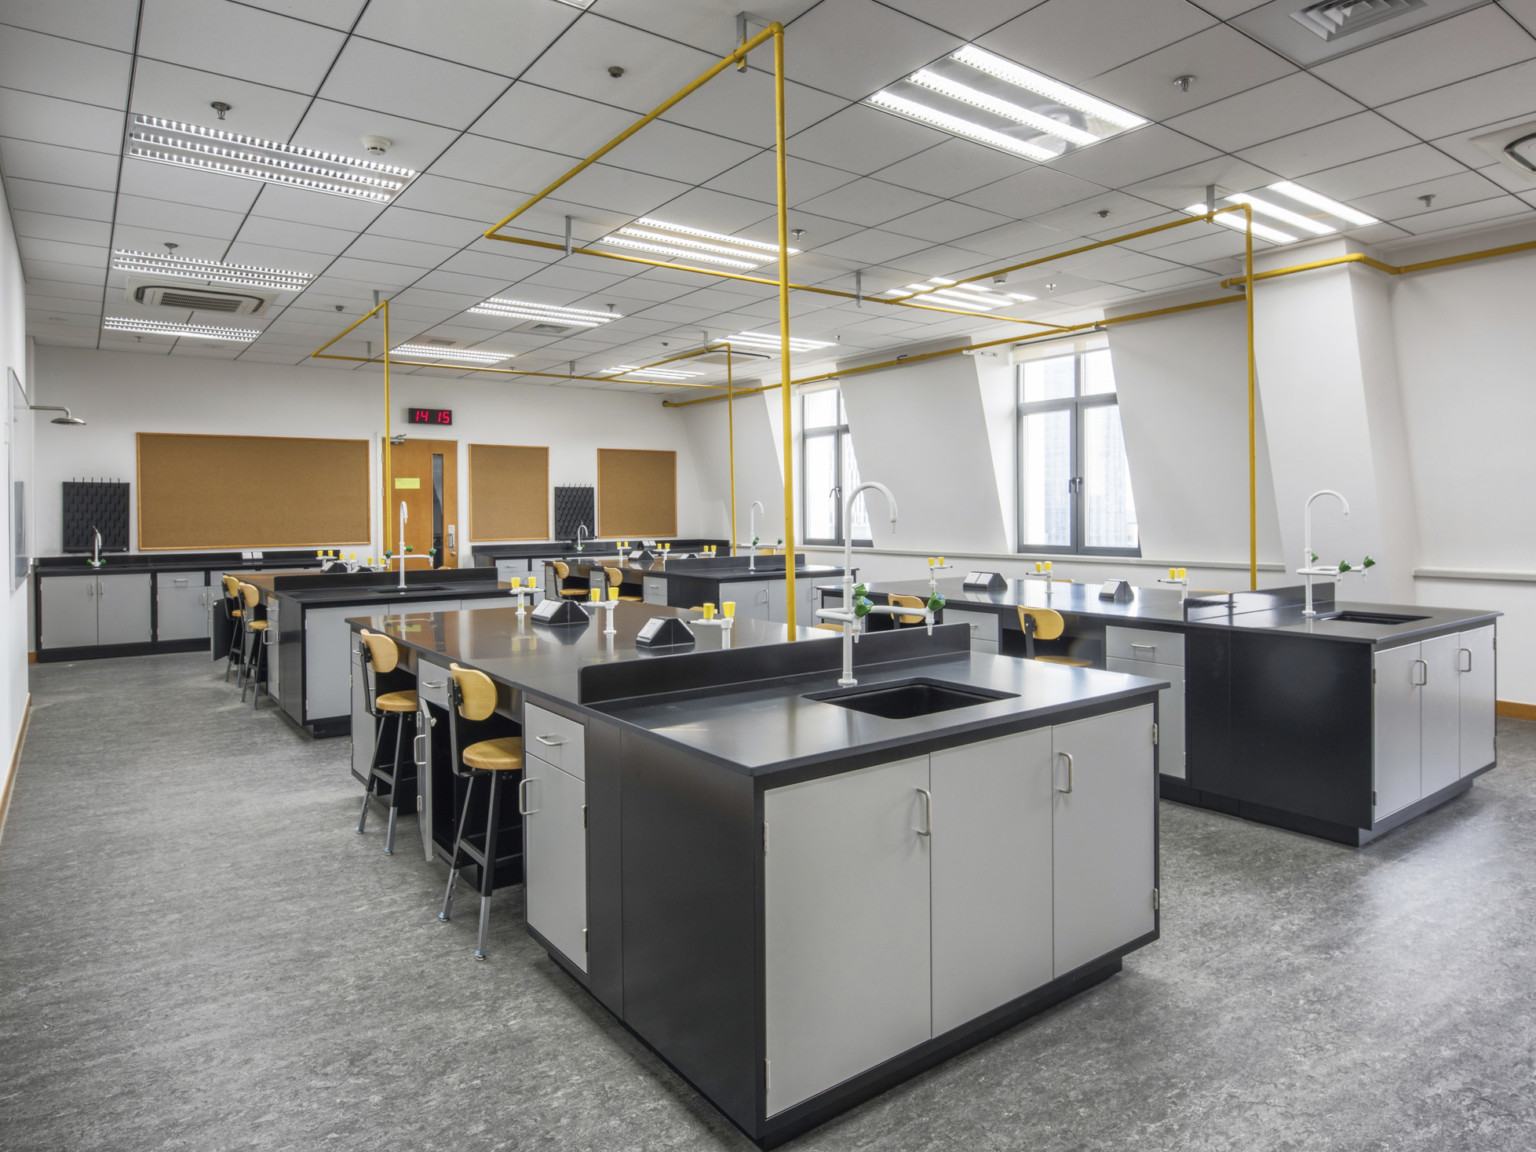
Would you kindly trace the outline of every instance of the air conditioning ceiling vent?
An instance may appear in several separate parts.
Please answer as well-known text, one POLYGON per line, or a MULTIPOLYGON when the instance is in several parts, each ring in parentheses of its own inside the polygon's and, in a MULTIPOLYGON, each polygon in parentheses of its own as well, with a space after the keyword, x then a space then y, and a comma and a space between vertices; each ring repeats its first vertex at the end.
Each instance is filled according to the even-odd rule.
POLYGON ((771 359, 768 355, 763 353, 749 352, 733 348, 729 356, 724 350, 703 354, 690 358, 689 363, 700 364, 726 366, 728 361, 739 366, 744 360, 757 359, 771 359))
POLYGON ((1426 0, 1325 0, 1292 13, 1291 18, 1325 41, 1331 41, 1426 6, 1426 0))
POLYGON ((223 286, 215 287, 131 277, 127 282, 125 297, 130 303, 188 311, 214 312, 229 315, 262 315, 277 296, 277 292, 223 286))
POLYGON ((544 321, 531 321, 514 327, 511 331, 524 332, 544 336, 565 336, 581 330, 574 326, 566 326, 544 321))

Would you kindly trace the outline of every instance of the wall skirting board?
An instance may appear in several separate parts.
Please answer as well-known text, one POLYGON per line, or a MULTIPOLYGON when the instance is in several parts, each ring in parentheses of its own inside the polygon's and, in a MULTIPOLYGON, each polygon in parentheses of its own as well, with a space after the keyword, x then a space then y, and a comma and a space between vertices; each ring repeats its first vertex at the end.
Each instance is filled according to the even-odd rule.
MULTIPOLYGON (((1022 562, 1049 561, 1055 564, 1092 564, 1114 566, 1141 566, 1162 569, 1178 566, 1189 569, 1226 570, 1247 572, 1249 568, 1247 561, 1160 560, 1129 556, 1018 552, 1008 553, 957 551, 946 553, 946 559, 1022 562)), ((854 557, 869 556, 926 557, 935 553, 938 549, 916 550, 865 547, 855 544, 854 557)), ((841 547, 801 543, 800 551, 842 555, 841 547)), ((1258 566, 1260 571, 1282 572, 1286 570, 1284 563, 1262 562, 1258 566)))
POLYGON ((19 763, 24 743, 29 727, 32 705, 32 695, 28 693, 24 707, 22 720, 17 735, 3 788, 0 788, 0 837, 3 837, 4 829, 12 793, 19 768, 19 763))
POLYGON ((1536 572, 1443 568, 1415 568, 1413 572, 1414 578, 1457 580, 1483 582, 1510 583, 1536 583, 1536 572))
POLYGON ((1536 721, 1536 704, 1499 700, 1496 704, 1497 715, 1511 718, 1536 721))

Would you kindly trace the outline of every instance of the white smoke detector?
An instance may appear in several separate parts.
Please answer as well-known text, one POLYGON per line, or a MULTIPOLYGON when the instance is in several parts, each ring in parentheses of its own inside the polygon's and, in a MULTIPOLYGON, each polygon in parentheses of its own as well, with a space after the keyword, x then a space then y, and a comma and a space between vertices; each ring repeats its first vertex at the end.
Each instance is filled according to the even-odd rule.
POLYGON ((378 135, 364 135, 361 141, 366 152, 372 155, 382 155, 386 153, 392 144, 391 139, 378 135))

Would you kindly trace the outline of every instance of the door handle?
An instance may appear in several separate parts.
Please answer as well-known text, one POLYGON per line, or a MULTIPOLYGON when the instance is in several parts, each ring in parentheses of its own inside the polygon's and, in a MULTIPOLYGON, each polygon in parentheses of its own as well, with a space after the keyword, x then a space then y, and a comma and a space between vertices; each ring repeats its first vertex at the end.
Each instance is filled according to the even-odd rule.
POLYGON ((1427 662, 1421 659, 1415 659, 1412 663, 1412 667, 1420 668, 1422 677, 1421 679, 1413 679, 1413 672, 1410 673, 1412 686, 1423 686, 1427 684, 1427 677, 1428 667, 1427 662))
POLYGON ((933 802, 930 790, 916 787, 916 791, 924 798, 924 828, 915 830, 918 836, 931 837, 932 833, 933 802))
POLYGON ((518 810, 520 815, 525 816, 536 814, 537 810, 530 809, 527 805, 527 787, 531 780, 525 776, 519 783, 518 788, 518 810))
POLYGON ((455 550, 456 546, 455 542, 456 538, 456 525, 449 525, 447 528, 447 548, 451 551, 455 550))
POLYGON ((564 739, 546 735, 541 735, 534 737, 538 742, 549 747, 556 747, 561 746, 567 742, 564 739))
POLYGON ((1472 651, 1463 647, 1459 651, 1460 656, 1465 658, 1465 664, 1458 670, 1464 673, 1472 671, 1472 651))
POLYGON ((424 680, 422 682, 422 686, 430 689, 440 689, 446 686, 446 681, 430 681, 424 680))
POLYGON ((1060 752, 1056 755, 1065 759, 1067 771, 1065 788, 1057 788, 1057 791, 1066 794, 1071 794, 1074 790, 1074 761, 1072 755, 1067 752, 1060 752))
POLYGON ((413 737, 413 761, 419 767, 425 767, 426 761, 425 741, 428 735, 424 732, 413 737))

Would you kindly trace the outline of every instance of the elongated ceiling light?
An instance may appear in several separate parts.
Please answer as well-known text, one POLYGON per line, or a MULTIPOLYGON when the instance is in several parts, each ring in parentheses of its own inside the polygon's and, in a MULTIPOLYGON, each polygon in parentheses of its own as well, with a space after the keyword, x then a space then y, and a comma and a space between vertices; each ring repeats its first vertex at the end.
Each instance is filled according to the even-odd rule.
POLYGON ((389 202, 417 174, 409 169, 256 138, 164 118, 135 114, 129 131, 127 155, 139 159, 380 203, 389 202))
MULTIPOLYGON (((1288 244, 1297 241, 1298 237, 1256 221, 1252 225, 1253 235, 1275 244, 1288 244)), ((1238 231, 1246 231, 1247 226, 1243 217, 1232 213, 1226 213, 1213 217, 1215 222, 1238 231)), ((1208 210, 1204 203, 1190 206, 1184 210, 1191 215, 1204 216, 1208 210)))
MULTIPOLYGON (((596 241, 600 244, 651 252, 671 257, 744 270, 750 270, 777 260, 779 251, 778 245, 762 241, 747 239, 647 217, 643 217, 596 241)), ((787 248, 789 255, 798 255, 799 249, 787 248)))
POLYGON ((1274 192, 1334 216, 1354 226, 1366 226, 1379 223, 1377 219, 1293 182, 1282 181, 1268 186, 1268 191, 1274 192))
POLYGON ((663 380, 683 380, 703 375, 703 372, 668 369, 648 369, 632 365, 619 365, 605 370, 604 375, 613 375, 617 378, 632 377, 652 377, 663 380))
POLYGON ((143 335, 154 335, 228 341, 248 343, 256 339, 262 332, 257 329, 203 325, 124 317, 108 316, 103 319, 103 328, 114 331, 120 331, 143 335))
POLYGON ((902 288, 888 290, 884 295, 900 299, 921 296, 932 299, 937 305, 987 311, 1013 306, 1017 303, 1032 301, 1035 297, 1020 293, 996 293, 972 283, 960 284, 944 277, 934 277, 925 283, 914 283, 902 288))
MULTIPOLYGON (((770 333, 739 333, 724 338, 733 345, 739 344, 746 348, 763 350, 776 353, 781 350, 781 336, 770 333)), ((833 346, 832 342, 820 341, 795 337, 791 337, 789 343, 792 352, 804 352, 833 346)))
POLYGON ((1048 162, 1068 151, 1087 146, 1147 123, 1144 118, 972 45, 968 45, 868 98, 869 105, 1036 162, 1048 162))
POLYGON ((168 275, 247 287, 297 292, 304 290, 312 279, 311 274, 261 267, 226 263, 198 258, 140 252, 131 250, 114 250, 112 265, 114 269, 132 273, 168 275))
POLYGON ((468 309, 470 313, 498 316, 517 320, 542 322, 570 327, 594 328, 613 320, 622 318, 621 314, 501 298, 490 298, 468 309))
POLYGON ((448 348, 440 346, 408 343, 395 346, 392 353, 426 359, 457 361, 479 365, 488 365, 511 359, 514 354, 487 350, 448 348))
POLYGON ((1244 193, 1226 196, 1225 200, 1230 203, 1247 204, 1256 212, 1315 235, 1326 235, 1335 233, 1339 230, 1332 226, 1290 209, 1253 195, 1244 193))

